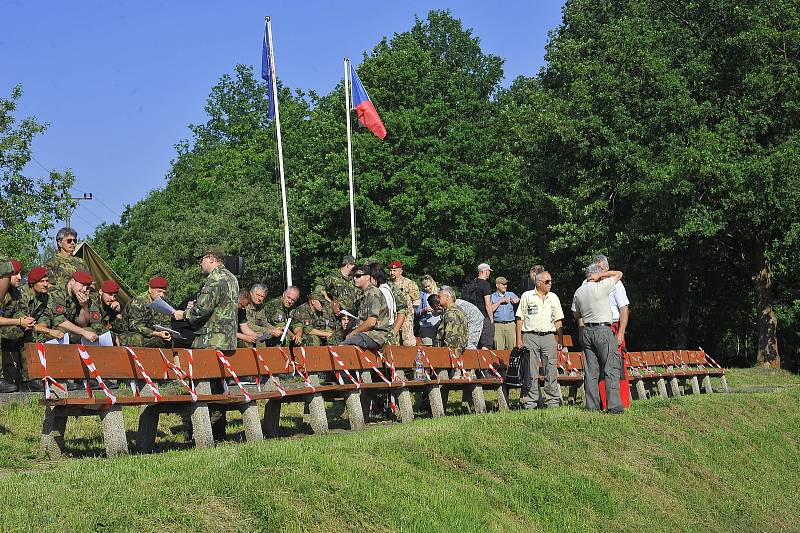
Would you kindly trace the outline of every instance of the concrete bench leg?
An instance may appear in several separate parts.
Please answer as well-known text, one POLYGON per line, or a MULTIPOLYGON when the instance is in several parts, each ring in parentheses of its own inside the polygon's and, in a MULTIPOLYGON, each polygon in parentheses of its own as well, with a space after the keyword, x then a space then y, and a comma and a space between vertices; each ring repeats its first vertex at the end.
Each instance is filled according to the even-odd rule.
POLYGON ((278 437, 278 432, 282 402, 280 399, 271 399, 268 400, 264 409, 264 415, 262 425, 262 434, 268 437, 278 437))
POLYGON ((703 389, 705 393, 710 394, 714 392, 713 389, 710 378, 711 377, 707 375, 703 377, 702 384, 703 389))
POLYGON ((690 381, 692 393, 693 395, 697 394, 698 395, 701 393, 699 381, 697 377, 698 376, 693 376, 690 381))
POLYGON ((439 384, 432 384, 427 390, 428 400, 431 408, 432 418, 440 417, 445 415, 445 412, 441 388, 439 384))
MULTIPOLYGON (((398 400, 399 416, 401 423, 411 422, 414 418, 413 406, 413 402, 410 391, 406 388, 401 388, 397 395, 398 400)), ((401 380, 405 380, 405 375, 403 371, 398 371, 397 374, 401 380)))
POLYGON ((345 401, 351 430, 362 430, 365 426, 365 415, 362 407, 361 398, 361 394, 359 391, 349 392, 345 401))
POLYGON ((682 395, 683 393, 681 387, 677 378, 671 378, 670 381, 671 392, 673 397, 678 397, 682 395))
POLYGON ((636 389, 637 398, 643 400, 648 398, 647 393, 645 385, 642 379, 637 380, 635 385, 636 389))
MULTIPOLYGON (((155 446, 155 442, 160 413, 160 408, 155 405, 145 405, 140 408, 136 441, 136 448, 142 451, 151 451, 155 446)), ((140 388, 140 396, 152 396, 152 392, 149 387, 140 388)))
POLYGON ((129 454, 122 409, 120 405, 114 405, 99 413, 101 422, 106 449, 107 457, 111 458, 129 454))
MULTIPOLYGON (((470 388, 470 398, 469 402, 472 406, 474 412, 479 414, 486 413, 486 405, 484 392, 482 386, 478 385, 470 388)), ((467 390, 465 388, 465 395, 467 394, 467 390)))
POLYGON ((264 437, 258 407, 255 401, 249 403, 244 407, 240 409, 246 441, 258 441, 263 440, 264 437))
POLYGON ((723 374, 720 378, 721 383, 723 392, 728 393, 729 391, 727 380, 725 375, 723 374))
MULTIPOLYGON (((325 403, 321 393, 316 393, 308 403, 308 406, 310 418, 309 422, 314 433, 317 434, 324 434, 328 433, 329 427, 325 407, 325 403)), ((309 379, 312 385, 317 386, 321 385, 318 375, 310 375, 309 379)))
MULTIPOLYGON (((369 421, 371 416, 371 408, 374 395, 366 390, 361 390, 359 395, 360 399, 362 412, 365 423, 369 421)), ((363 383, 372 383, 372 374, 369 370, 360 372, 360 376, 363 383)))
MULTIPOLYGON (((440 390, 440 394, 442 402, 443 408, 443 414, 445 413, 448 405, 449 394, 449 390, 447 387, 439 386, 440 390)), ((439 370, 437 373, 440 380, 445 380, 450 379, 449 370, 439 370)))
POLYGON ((509 411, 508 393, 508 389, 505 385, 501 385, 501 386, 497 388, 497 393, 498 411, 509 411))
POLYGON ((41 445, 43 456, 53 459, 60 458, 63 452, 65 446, 64 437, 67 420, 67 417, 61 414, 59 407, 50 406, 46 406, 42 432, 41 445))
POLYGON ((659 393, 659 395, 663 398, 668 398, 669 396, 667 391, 665 379, 661 378, 660 377, 657 381, 657 385, 659 393))
MULTIPOLYGON (((208 405, 203 402, 196 402, 190 409, 190 414, 193 432, 192 436, 196 447, 201 448, 208 448, 214 446, 214 442, 209 410, 208 405)), ((209 381, 203 381, 195 383, 197 394, 211 394, 211 389, 209 381)))

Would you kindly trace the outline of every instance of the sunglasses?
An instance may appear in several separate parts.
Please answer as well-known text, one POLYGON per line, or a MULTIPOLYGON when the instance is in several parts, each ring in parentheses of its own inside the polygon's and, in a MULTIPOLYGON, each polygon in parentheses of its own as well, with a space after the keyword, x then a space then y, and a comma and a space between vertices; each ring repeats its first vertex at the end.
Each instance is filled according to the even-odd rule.
POLYGON ((362 273, 360 274, 355 274, 354 273, 353 278, 356 279, 367 275, 362 273))
POLYGON ((552 280, 543 280, 543 283, 546 284, 552 284, 552 280))
POLYGON ((75 238, 64 238, 66 239, 62 239, 67 243, 76 243, 77 241, 77 239, 75 238))

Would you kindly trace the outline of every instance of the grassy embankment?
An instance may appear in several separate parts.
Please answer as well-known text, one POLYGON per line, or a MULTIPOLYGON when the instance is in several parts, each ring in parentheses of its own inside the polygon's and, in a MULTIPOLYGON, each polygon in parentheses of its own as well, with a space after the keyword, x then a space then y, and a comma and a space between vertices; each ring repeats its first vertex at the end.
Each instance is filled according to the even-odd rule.
MULTIPOLYGON (((800 487, 800 377, 777 371, 735 370, 729 373, 729 384, 738 390, 767 386, 774 392, 719 394, 637 402, 625 416, 604 416, 569 407, 545 412, 516 412, 417 420, 409 425, 382 425, 363 432, 222 445, 212 450, 174 450, 163 453, 110 460, 94 458, 43 463, 36 461, 41 415, 38 405, 0 406, 0 464, 5 470, 0 485, 0 530, 75 529, 194 531, 239 530, 445 530, 593 531, 597 530, 698 531, 796 531, 800 520, 797 498, 800 487)), ((67 438, 76 455, 97 454, 102 447, 97 419, 70 421, 67 438)), ((184 436, 171 433, 179 419, 165 416, 161 440, 176 445, 184 436)), ((128 410, 130 427, 135 428, 135 410, 128 410)))

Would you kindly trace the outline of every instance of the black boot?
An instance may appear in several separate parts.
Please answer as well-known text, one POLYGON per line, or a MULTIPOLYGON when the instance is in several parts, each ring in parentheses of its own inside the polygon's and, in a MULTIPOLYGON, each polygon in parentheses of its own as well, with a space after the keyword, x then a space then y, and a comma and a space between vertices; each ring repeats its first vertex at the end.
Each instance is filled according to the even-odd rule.
POLYGON ((7 381, 3 379, 0 379, 0 393, 9 393, 18 391, 18 387, 14 384, 7 381))
POLYGON ((31 392, 44 392, 44 383, 40 380, 33 380, 24 383, 23 387, 27 390, 31 392))

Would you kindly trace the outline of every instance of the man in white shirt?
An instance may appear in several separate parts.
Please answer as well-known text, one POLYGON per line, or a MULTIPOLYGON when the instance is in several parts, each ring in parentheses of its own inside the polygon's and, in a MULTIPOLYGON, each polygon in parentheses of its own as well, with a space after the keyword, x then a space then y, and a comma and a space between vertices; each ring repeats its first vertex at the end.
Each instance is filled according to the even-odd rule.
POLYGON ((520 401, 524 409, 537 409, 540 396, 538 379, 540 364, 544 366, 544 402, 546 407, 556 407, 562 404, 561 390, 557 380, 557 365, 558 351, 563 346, 563 311, 559 298, 551 292, 552 278, 550 272, 545 271, 535 274, 536 289, 524 292, 520 298, 515 320, 516 344, 518 348, 527 347, 530 352, 529 364, 531 381, 522 385, 520 401))
POLYGON ((616 338, 611 328, 612 315, 608 297, 614 292, 616 285, 622 277, 622 271, 603 271, 597 263, 593 263, 585 270, 587 281, 576 290, 572 307, 575 318, 579 321, 579 334, 584 352, 584 382, 586 407, 590 410, 601 410, 602 406, 599 391, 599 382, 601 374, 605 377, 608 413, 617 414, 624 412, 620 397, 620 376, 621 360, 616 338))
MULTIPOLYGON (((609 297, 612 315, 612 330, 614 331, 619 348, 625 350, 625 335, 629 317, 629 302, 625 288, 621 281, 615 285, 615 289, 609 297)), ((598 264, 602 271, 609 271, 609 265, 608 257, 603 255, 596 255, 594 258, 594 263, 598 264)))

